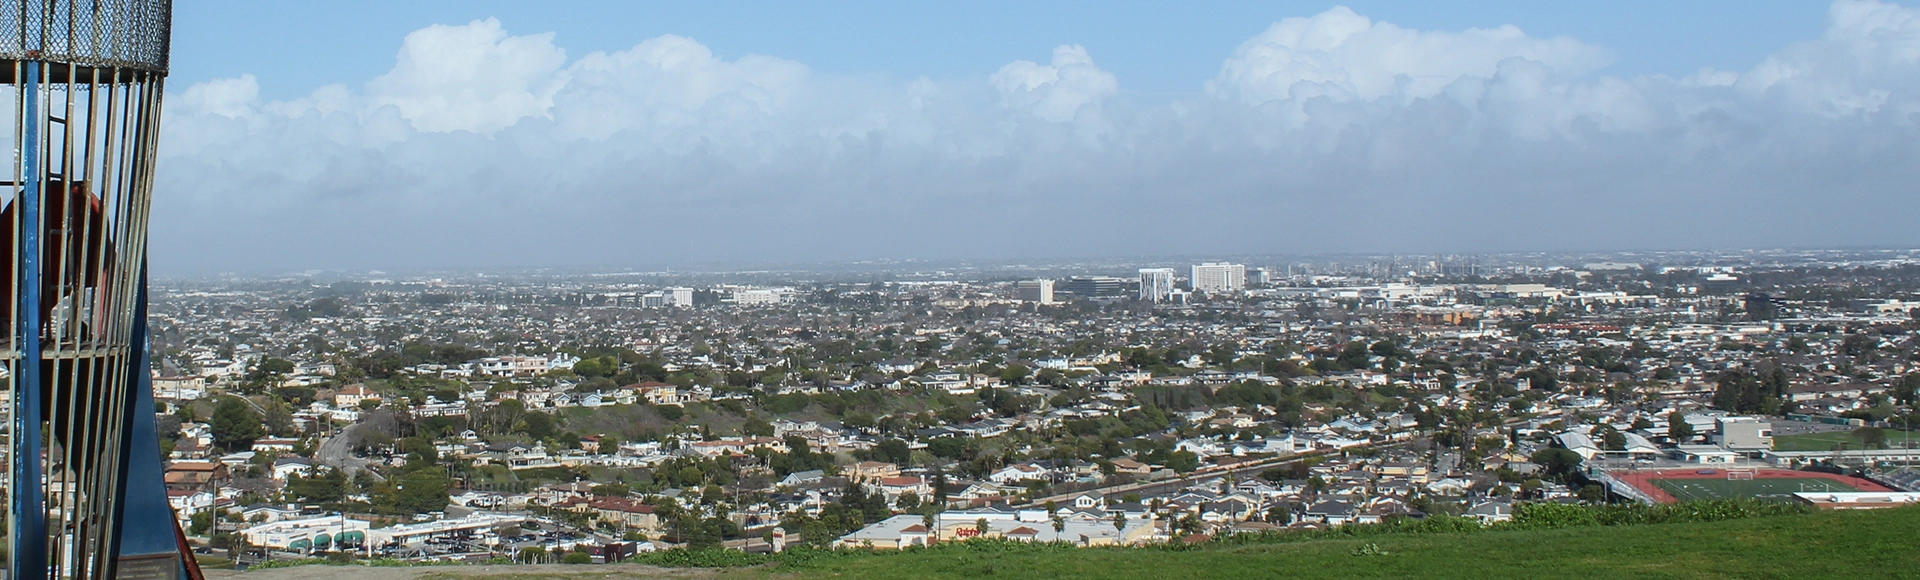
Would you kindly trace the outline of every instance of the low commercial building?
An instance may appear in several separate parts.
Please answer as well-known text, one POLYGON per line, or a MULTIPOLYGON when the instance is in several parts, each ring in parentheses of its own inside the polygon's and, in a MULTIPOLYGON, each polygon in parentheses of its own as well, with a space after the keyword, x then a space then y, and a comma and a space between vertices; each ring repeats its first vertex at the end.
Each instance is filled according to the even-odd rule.
POLYGON ((308 553, 317 550, 328 550, 343 546, 358 546, 363 544, 371 526, 369 522, 347 518, 339 514, 320 517, 276 521, 241 529, 240 533, 250 545, 259 546, 274 550, 308 553))

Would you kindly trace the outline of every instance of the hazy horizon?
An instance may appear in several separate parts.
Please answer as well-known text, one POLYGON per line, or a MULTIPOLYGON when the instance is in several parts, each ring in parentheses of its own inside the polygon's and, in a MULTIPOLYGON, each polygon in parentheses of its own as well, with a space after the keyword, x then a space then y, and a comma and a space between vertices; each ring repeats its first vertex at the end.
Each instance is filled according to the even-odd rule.
MULTIPOLYGON (((1242 23, 1189 22, 1161 37, 1149 23, 1162 11, 1114 6, 1089 23, 1022 22, 944 56, 902 38, 951 34, 934 23, 840 7, 810 11, 858 21, 835 42, 909 55, 857 57, 778 37, 756 44, 700 28, 662 36, 660 24, 574 28, 557 20, 609 20, 606 4, 558 5, 537 18, 506 8, 406 8, 407 18, 438 22, 397 33, 377 26, 335 39, 360 47, 308 72, 299 61, 266 68, 243 54, 223 63, 201 13, 182 13, 162 136, 152 231, 155 276, 386 269, 467 269, 899 260, 1056 260, 1219 255, 1638 251, 1920 246, 1914 160, 1920 156, 1920 10, 1890 3, 1841 0, 1811 30, 1691 17, 1671 8, 1624 4, 1585 29, 1548 18, 1562 6, 1483 6, 1440 17, 1393 2, 1230 8, 1242 23), (1647 49, 1686 36, 1668 55, 1647 49), (1717 38, 1746 39, 1712 51, 1717 38)), ((265 54, 299 53, 302 34, 292 34, 265 54)), ((324 23, 293 24, 305 35, 324 33, 324 23)))

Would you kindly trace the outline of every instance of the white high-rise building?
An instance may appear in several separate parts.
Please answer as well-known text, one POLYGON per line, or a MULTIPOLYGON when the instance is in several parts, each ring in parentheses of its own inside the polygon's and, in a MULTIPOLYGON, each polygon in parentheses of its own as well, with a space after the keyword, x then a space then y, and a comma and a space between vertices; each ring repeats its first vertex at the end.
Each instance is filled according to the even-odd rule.
POLYGON ((1139 295, 1140 300, 1149 300, 1157 303, 1167 301, 1175 289, 1175 270, 1168 268, 1144 268, 1138 270, 1140 278, 1139 295))
POLYGON ((681 287, 665 289, 668 296, 668 304, 674 306, 690 307, 693 306, 693 289, 681 287))
POLYGON ((1019 281, 1015 283, 1016 297, 1022 301, 1048 305, 1055 303, 1054 294, 1055 281, 1046 279, 1039 279, 1035 280, 1019 281))
POLYGON ((1237 292, 1246 289, 1246 267, 1240 264, 1207 262, 1192 267, 1190 284, 1193 291, 1197 292, 1212 293, 1237 292))

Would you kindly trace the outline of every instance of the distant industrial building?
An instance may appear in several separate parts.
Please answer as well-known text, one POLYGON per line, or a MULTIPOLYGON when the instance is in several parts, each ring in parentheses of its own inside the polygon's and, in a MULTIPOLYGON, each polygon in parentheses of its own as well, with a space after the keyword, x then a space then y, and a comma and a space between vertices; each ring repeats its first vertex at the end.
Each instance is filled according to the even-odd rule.
POLYGON ((1015 282, 1016 296, 1021 301, 1047 305, 1056 303, 1054 298, 1055 284, 1053 280, 1038 279, 1015 282))
POLYGON ((1207 293, 1221 293, 1242 291, 1246 288, 1246 269, 1244 265, 1238 264, 1210 262, 1192 266, 1190 283, 1193 291, 1207 293))
POLYGON ((1138 270, 1139 276, 1139 299, 1158 303, 1167 301, 1175 291, 1175 270, 1168 268, 1144 268, 1138 270))

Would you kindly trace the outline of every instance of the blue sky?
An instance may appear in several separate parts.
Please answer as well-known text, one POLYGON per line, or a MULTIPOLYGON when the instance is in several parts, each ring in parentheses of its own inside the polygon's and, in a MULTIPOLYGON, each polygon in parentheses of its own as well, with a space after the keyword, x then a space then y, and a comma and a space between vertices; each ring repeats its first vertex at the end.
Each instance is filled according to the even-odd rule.
POLYGON ((1919 246, 1920 164, 1920 9, 1896 2, 1618 1, 1577 2, 846 3, 198 2, 179 5, 157 181, 152 250, 157 272, 561 266, 673 267, 687 264, 904 258, 986 258, 1870 246, 1919 246))
POLYGON ((1337 5, 1409 28, 1451 30, 1512 24, 1537 37, 1568 36, 1612 49, 1616 62, 1600 72, 1626 76, 1645 74, 1688 75, 1703 67, 1741 71, 1790 43, 1820 35, 1827 4, 1805 0, 1591 0, 1361 1, 1055 2, 708 2, 326 1, 289 0, 270 2, 208 0, 176 4, 173 82, 196 82, 248 73, 258 76, 265 98, 292 98, 325 84, 363 82, 389 69, 402 36, 430 24, 459 24, 495 16, 514 33, 556 32, 556 42, 572 54, 619 50, 664 33, 690 36, 727 58, 762 53, 800 61, 825 74, 882 75, 896 79, 984 77, 1011 60, 1044 58, 1056 44, 1082 44, 1122 80, 1122 91, 1146 100, 1195 93, 1241 41, 1285 17, 1312 15, 1337 5))

